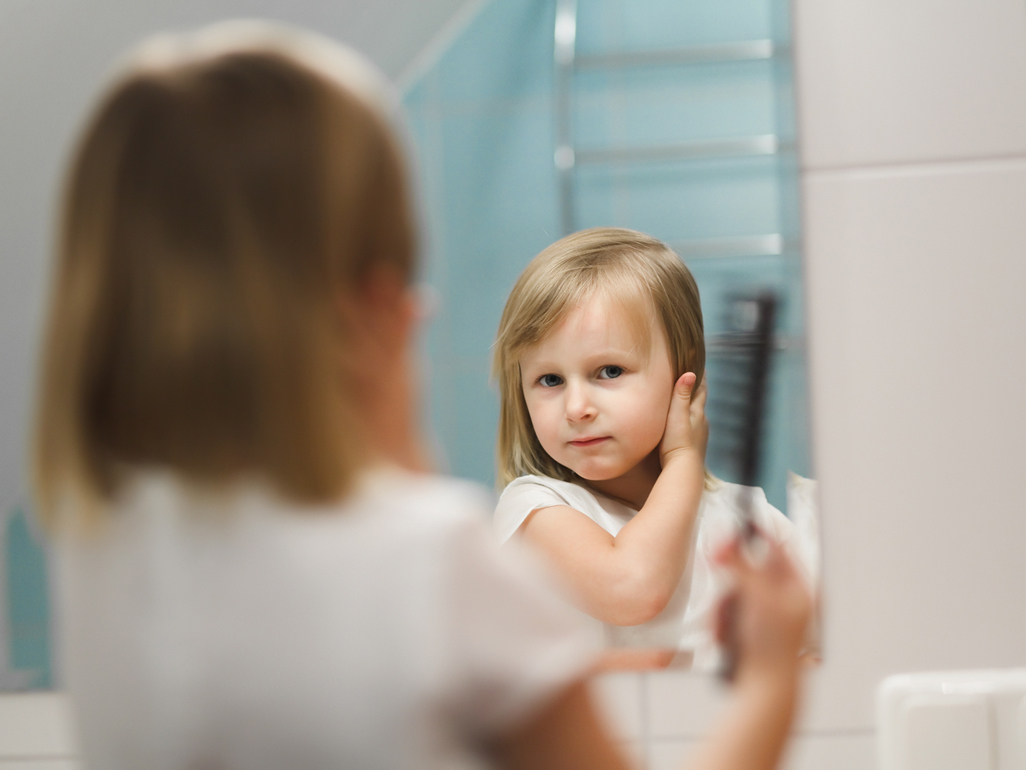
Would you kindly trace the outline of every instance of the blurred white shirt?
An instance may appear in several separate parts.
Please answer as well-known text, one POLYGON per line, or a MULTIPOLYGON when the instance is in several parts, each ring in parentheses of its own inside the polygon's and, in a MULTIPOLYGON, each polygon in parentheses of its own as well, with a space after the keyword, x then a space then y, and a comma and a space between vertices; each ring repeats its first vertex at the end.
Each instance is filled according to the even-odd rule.
POLYGON ((63 537, 58 546, 65 672, 76 707, 86 765, 105 770, 371 768, 457 768, 485 766, 476 746, 505 730, 583 673, 593 654, 584 634, 523 554, 498 549, 484 524, 488 496, 464 483, 391 471, 369 474, 360 490, 343 504, 315 509, 288 503, 257 483, 218 493, 199 491, 167 473, 140 473, 111 509, 109 525, 93 536, 63 537))

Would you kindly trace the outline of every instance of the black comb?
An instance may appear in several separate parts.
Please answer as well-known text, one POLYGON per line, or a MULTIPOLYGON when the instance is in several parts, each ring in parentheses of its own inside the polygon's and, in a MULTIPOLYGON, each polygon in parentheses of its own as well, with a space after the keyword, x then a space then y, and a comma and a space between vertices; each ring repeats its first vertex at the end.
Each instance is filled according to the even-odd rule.
MULTIPOLYGON (((745 487, 738 501, 742 544, 750 550, 759 536, 754 517, 754 496, 760 473, 769 374, 774 345, 774 326, 778 301, 775 293, 765 291, 754 294, 733 296, 728 303, 728 331, 717 339, 716 349, 719 355, 720 372, 715 390, 710 391, 711 412, 722 417, 715 425, 711 452, 739 483, 745 487)), ((737 666, 736 613, 736 597, 730 597, 724 603, 724 661, 720 676, 729 681, 733 679, 737 666)))

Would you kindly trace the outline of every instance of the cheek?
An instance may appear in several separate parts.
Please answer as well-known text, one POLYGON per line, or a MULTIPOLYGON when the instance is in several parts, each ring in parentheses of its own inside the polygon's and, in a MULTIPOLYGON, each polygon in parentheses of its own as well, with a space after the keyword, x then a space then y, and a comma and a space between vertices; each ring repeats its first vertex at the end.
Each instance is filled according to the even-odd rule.
POLYGON ((552 431, 552 421, 549 414, 551 411, 544 402, 539 403, 530 399, 526 399, 528 409, 528 413, 534 430, 540 441, 545 442, 549 433, 552 431))
POLYGON ((638 402, 638 408, 631 421, 635 427, 636 441, 649 449, 655 448, 661 440, 665 430, 666 420, 669 408, 671 392, 664 394, 654 389, 648 391, 645 398, 638 402))
POLYGON ((554 458, 561 453, 563 445, 559 437, 559 428, 558 421, 551 419, 547 410, 543 407, 530 412, 535 434, 542 449, 549 455, 554 458))

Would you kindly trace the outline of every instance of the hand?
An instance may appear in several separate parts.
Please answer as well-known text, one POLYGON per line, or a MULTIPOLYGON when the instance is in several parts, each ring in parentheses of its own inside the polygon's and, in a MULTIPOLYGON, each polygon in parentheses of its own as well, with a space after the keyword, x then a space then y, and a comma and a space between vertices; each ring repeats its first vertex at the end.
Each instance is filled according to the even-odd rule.
POLYGON ((700 458, 704 461, 708 439, 708 423, 704 410, 707 393, 706 380, 693 392, 696 377, 695 373, 687 372, 678 379, 674 387, 663 437, 659 447, 660 460, 663 468, 671 457, 689 451, 697 451, 700 458))
POLYGON ((767 548, 765 557, 758 566, 753 566, 743 552, 738 540, 733 540, 715 554, 715 560, 732 571, 735 579, 735 589, 723 602, 717 617, 716 638, 723 644, 730 624, 737 657, 737 679, 745 679, 762 674, 793 676, 799 662, 799 652, 803 645, 812 609, 812 601, 804 582, 782 548, 763 534, 767 548))

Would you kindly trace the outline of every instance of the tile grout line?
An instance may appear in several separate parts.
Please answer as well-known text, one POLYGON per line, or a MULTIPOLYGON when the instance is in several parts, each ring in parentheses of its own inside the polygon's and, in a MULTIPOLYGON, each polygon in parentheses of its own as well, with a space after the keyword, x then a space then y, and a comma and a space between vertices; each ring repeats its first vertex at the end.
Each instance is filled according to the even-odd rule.
POLYGON ((651 737, 649 699, 649 674, 646 672, 642 672, 639 677, 640 701, 641 739, 641 754, 642 764, 645 770, 651 770, 651 756, 650 745, 651 737))
MULTIPOLYGON (((820 731, 793 731, 790 735, 790 739, 809 738, 856 737, 874 737, 876 729, 852 728, 853 729, 836 729, 820 731)), ((709 733, 683 733, 675 735, 654 736, 648 739, 655 743, 701 742, 709 733)))
POLYGON ((844 163, 821 165, 799 165, 799 171, 802 176, 837 175, 862 172, 868 174, 891 171, 895 172, 938 171, 952 166, 973 167, 984 167, 1026 162, 1026 153, 1001 154, 972 156, 959 156, 948 158, 933 158, 914 160, 859 163, 844 163))

